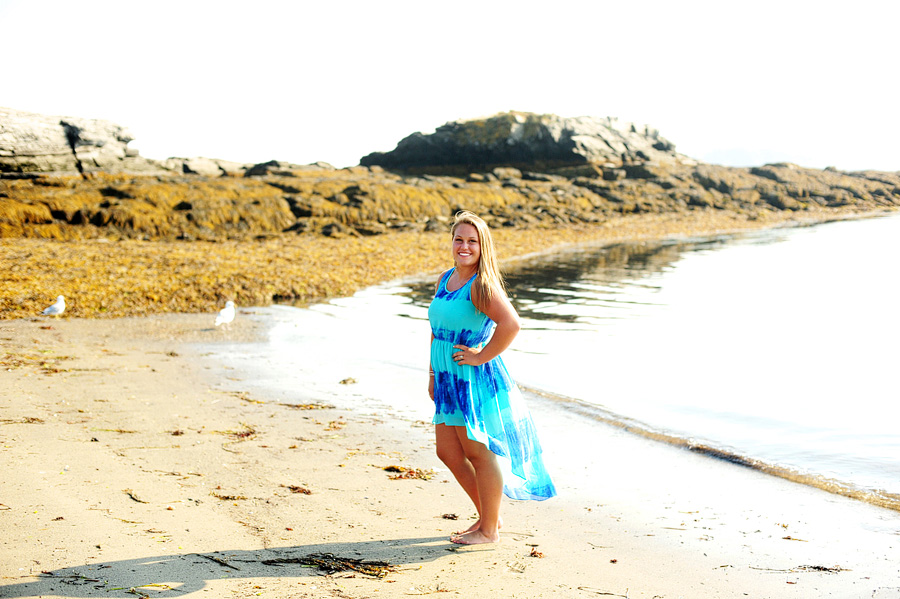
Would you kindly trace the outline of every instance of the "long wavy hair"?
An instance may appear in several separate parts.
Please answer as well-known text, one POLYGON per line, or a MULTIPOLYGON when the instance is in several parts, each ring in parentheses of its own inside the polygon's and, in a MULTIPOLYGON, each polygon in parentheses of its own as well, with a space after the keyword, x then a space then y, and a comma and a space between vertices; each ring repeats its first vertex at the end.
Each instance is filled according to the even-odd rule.
POLYGON ((501 274, 494 244, 489 228, 484 220, 472 212, 464 210, 457 213, 451 229, 451 238, 455 236, 458 225, 465 224, 473 225, 478 233, 480 248, 480 254, 477 272, 477 277, 472 286, 472 301, 476 308, 482 311, 489 304, 495 293, 505 293, 505 282, 501 274))

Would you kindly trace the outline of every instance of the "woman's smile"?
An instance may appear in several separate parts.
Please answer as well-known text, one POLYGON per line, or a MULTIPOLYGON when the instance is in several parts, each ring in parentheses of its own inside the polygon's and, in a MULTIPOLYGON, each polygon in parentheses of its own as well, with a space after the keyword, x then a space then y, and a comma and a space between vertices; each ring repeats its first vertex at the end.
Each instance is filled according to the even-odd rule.
POLYGON ((455 257, 455 261, 461 266, 476 266, 480 258, 480 241, 477 231, 474 226, 465 223, 458 226, 453 239, 453 249, 455 257))

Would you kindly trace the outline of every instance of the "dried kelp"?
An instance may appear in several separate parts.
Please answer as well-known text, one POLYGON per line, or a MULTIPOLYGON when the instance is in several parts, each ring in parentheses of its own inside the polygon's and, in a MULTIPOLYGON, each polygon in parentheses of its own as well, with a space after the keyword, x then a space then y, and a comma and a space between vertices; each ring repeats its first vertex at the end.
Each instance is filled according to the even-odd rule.
POLYGON ((316 403, 304 403, 298 404, 280 403, 279 405, 289 408, 293 409, 302 410, 308 410, 331 409, 335 407, 333 405, 316 403))
POLYGON ((247 500, 248 498, 242 495, 230 495, 217 493, 215 492, 211 492, 210 495, 217 498, 221 500, 230 501, 247 500))
POLYGON ((293 558, 279 558, 261 561, 266 565, 280 565, 293 563, 315 567, 319 570, 329 575, 349 570, 377 578, 384 578, 387 574, 396 570, 396 566, 384 561, 368 561, 351 558, 338 557, 331 553, 313 553, 303 557, 293 558))
POLYGON ((384 471, 398 473, 388 477, 392 480, 409 479, 430 480, 434 474, 434 470, 429 470, 392 465, 383 468, 384 471))

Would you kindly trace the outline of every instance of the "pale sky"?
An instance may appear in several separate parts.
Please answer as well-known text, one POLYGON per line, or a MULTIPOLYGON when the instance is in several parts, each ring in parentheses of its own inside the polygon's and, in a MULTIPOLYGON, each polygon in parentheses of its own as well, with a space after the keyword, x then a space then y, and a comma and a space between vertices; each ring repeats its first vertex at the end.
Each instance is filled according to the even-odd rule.
POLYGON ((0 34, 5 54, 0 106, 47 114, 107 119, 129 128, 142 155, 151 158, 206 156, 249 163, 277 159, 303 164, 321 160, 339 167, 354 165, 368 152, 392 150, 400 139, 416 131, 427 133, 449 121, 515 110, 567 116, 612 116, 654 126, 683 153, 708 162, 740 166, 786 161, 817 168, 900 170, 900 129, 897 26, 900 21, 900 1, 621 1, 340 1, 80 1, 0 0, 0 34))

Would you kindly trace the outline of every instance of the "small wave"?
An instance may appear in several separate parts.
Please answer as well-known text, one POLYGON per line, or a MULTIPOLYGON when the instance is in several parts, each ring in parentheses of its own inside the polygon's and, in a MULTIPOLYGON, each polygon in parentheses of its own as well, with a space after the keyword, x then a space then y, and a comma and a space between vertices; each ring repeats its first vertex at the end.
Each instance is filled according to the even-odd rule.
POLYGON ((522 391, 551 401, 563 408, 630 433, 717 459, 828 492, 896 511, 900 512, 900 495, 877 489, 863 489, 845 482, 813 474, 807 473, 740 454, 731 449, 716 447, 665 431, 659 430, 637 420, 615 413, 604 408, 573 398, 525 386, 519 384, 522 391))

